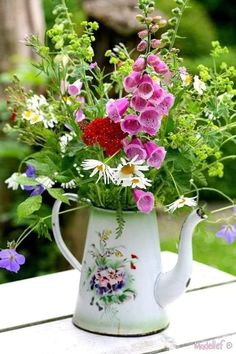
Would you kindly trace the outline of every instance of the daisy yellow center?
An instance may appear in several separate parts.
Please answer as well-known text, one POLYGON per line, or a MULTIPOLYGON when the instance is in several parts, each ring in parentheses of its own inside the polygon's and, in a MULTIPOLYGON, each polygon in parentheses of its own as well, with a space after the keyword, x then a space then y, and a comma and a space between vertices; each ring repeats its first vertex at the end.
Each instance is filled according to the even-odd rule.
POLYGON ((98 165, 97 168, 98 171, 103 172, 105 171, 105 169, 104 165, 100 164, 102 165, 98 165))
POLYGON ((30 119, 32 123, 36 123, 36 122, 40 121, 40 116, 37 114, 32 114, 31 119, 30 119))
POLYGON ((26 111, 23 113, 23 117, 27 120, 30 120, 32 118, 33 112, 29 110, 30 111, 26 111))
POLYGON ((141 181, 137 178, 133 178, 132 181, 132 183, 137 184, 141 181))
POLYGON ((187 85, 191 84, 192 80, 192 76, 190 75, 186 75, 185 79, 184 80, 187 85))
POLYGON ((121 169, 121 172, 125 175, 129 175, 134 173, 135 171, 135 165, 131 164, 126 164, 128 165, 124 165, 121 169))

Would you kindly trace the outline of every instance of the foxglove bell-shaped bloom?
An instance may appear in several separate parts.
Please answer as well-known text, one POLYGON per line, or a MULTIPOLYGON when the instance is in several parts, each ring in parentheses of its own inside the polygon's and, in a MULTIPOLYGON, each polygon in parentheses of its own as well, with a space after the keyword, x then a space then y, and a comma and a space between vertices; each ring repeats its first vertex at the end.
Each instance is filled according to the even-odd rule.
POLYGON ((18 253, 17 253, 15 249, 5 249, 0 251, 0 268, 4 268, 9 271, 17 273, 19 271, 21 264, 22 266, 25 262, 25 257, 22 255, 18 253))
POLYGON ((127 115, 121 122, 121 130, 125 133, 127 133, 131 135, 137 135, 142 129, 142 127, 137 116, 135 115, 127 115))
POLYGON ((169 70, 168 66, 162 61, 159 62, 159 63, 153 66, 154 70, 159 74, 166 74, 169 70))
POLYGON ((166 155, 166 151, 165 148, 157 145, 154 142, 150 141, 144 144, 144 148, 145 148, 147 155, 147 163, 148 165, 156 168, 159 169, 164 160, 166 155))
POLYGON ((216 237, 223 237, 227 242, 228 243, 233 243, 236 238, 236 223, 235 225, 231 225, 229 224, 227 225, 223 225, 221 229, 216 233, 216 237))
POLYGON ((141 113, 139 117, 139 121, 142 127, 142 130, 146 133, 152 136, 153 136, 156 134, 160 127, 161 123, 161 117, 159 113, 156 108, 148 108, 141 112, 141 113))
POLYGON ((138 155, 137 160, 145 160, 145 159, 147 155, 146 151, 140 139, 136 138, 135 137, 132 141, 124 146, 124 150, 128 158, 131 159, 138 155))
POLYGON ((82 110, 83 109, 78 109, 75 113, 75 121, 78 123, 84 120, 85 118, 85 116, 82 110))
POLYGON ((141 40, 139 44, 137 45, 137 49, 140 53, 141 52, 145 51, 148 45, 147 41, 145 40, 141 40))
POLYGON ((164 115, 168 115, 169 110, 170 110, 174 103, 175 98, 174 97, 172 94, 168 93, 161 102, 158 107, 159 111, 162 116, 164 115))
POLYGON ((134 63, 132 67, 133 70, 137 72, 140 72, 144 70, 146 65, 145 59, 141 57, 139 57, 134 63))
POLYGON ((154 54, 150 54, 147 58, 147 62, 149 65, 153 66, 157 65, 160 61, 159 57, 158 56, 154 54))
POLYGON ((133 92, 137 87, 141 80, 141 76, 140 72, 136 72, 134 70, 131 74, 124 78, 123 85, 126 92, 133 92))
POLYGON ((154 197, 152 193, 150 192, 145 192, 141 190, 137 189, 134 189, 133 192, 134 199, 136 203, 138 210, 142 212, 143 213, 150 213, 152 210, 154 206, 154 197))
POLYGON ((151 76, 145 74, 143 77, 141 82, 138 87, 137 91, 138 95, 144 99, 148 99, 152 97, 154 90, 153 84, 153 80, 149 77, 151 76))
POLYGON ((133 109, 138 112, 140 112, 144 110, 147 105, 147 100, 146 100, 137 94, 138 95, 133 95, 133 98, 132 96, 130 104, 133 109))
POLYGON ((75 96, 79 95, 82 87, 82 83, 79 79, 77 80, 72 84, 69 84, 68 87, 68 91, 69 95, 74 96, 75 96))
POLYGON ((159 105, 166 95, 166 91, 159 85, 160 84, 154 83, 153 88, 154 89, 153 94, 149 101, 149 103, 153 104, 155 106, 159 105))
POLYGON ((129 105, 129 100, 126 98, 119 98, 121 99, 113 100, 114 99, 109 100, 107 104, 106 105, 106 112, 108 117, 115 123, 120 121, 121 120, 121 116, 125 113, 129 105))

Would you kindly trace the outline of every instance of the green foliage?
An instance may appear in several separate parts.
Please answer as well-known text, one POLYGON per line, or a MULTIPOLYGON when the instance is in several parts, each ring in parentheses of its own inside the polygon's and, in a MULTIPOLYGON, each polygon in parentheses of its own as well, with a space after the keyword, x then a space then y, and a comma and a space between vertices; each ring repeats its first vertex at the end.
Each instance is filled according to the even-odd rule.
POLYGON ((40 209, 42 202, 42 196, 38 195, 37 196, 33 196, 26 199, 25 201, 18 205, 17 212, 19 218, 23 218, 27 217, 40 209))

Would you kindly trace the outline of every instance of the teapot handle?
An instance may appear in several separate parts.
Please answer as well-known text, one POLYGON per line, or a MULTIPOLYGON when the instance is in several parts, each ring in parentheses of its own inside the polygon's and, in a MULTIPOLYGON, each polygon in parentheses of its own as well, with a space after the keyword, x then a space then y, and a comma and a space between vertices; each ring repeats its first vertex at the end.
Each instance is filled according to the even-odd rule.
MULTIPOLYGON (((56 200, 53 207, 52 212, 52 229, 53 233, 56 243, 62 254, 71 265, 74 268, 80 271, 82 267, 81 264, 74 256, 67 247, 62 237, 60 229, 59 216, 60 208, 62 203, 60 200, 56 200)), ((78 197, 77 194, 69 193, 65 193, 64 195, 70 200, 74 201, 78 201, 78 197)))

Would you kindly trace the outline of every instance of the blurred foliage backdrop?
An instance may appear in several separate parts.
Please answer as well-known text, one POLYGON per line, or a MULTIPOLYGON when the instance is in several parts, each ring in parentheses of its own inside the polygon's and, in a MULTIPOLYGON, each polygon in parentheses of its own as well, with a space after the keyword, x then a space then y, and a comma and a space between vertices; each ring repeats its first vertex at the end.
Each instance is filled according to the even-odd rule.
MULTIPOLYGON (((194 73, 198 64, 211 65, 209 54, 212 40, 220 40, 221 44, 228 46, 230 51, 227 61, 231 65, 235 64, 236 46, 235 23, 236 9, 234 0, 190 0, 191 8, 186 11, 181 24, 179 34, 187 38, 179 41, 175 44, 184 54, 185 66, 194 73)), ((15 192, 7 190, 4 184, 4 180, 17 170, 19 161, 30 153, 30 149, 14 140, 10 140, 4 133, 0 131, 0 184, 1 188, 0 195, 0 244, 3 248, 7 241, 17 236, 26 225, 19 225, 15 215, 16 205, 21 199, 22 191, 15 192)), ((56 248, 54 243, 43 239, 37 240, 35 235, 25 242, 25 254, 28 259, 20 274, 15 275, 0 270, 0 282, 28 277, 64 269, 66 265, 56 248)), ((195 237, 194 254, 195 258, 201 261, 223 269, 236 275, 235 257, 236 253, 235 245, 228 246, 224 245, 222 240, 217 239, 210 233, 206 235, 198 231, 199 237, 195 237)), ((0 105, 0 122, 1 128, 10 118, 10 114, 7 110, 6 103, 7 98, 3 93, 6 86, 11 83, 13 72, 21 79, 24 85, 42 93, 46 91, 47 82, 44 77, 38 76, 30 62, 22 58, 12 58, 12 67, 6 72, 0 73, 0 90, 1 94, 0 105)), ((228 162, 225 166, 225 180, 215 179, 210 180, 211 186, 219 185, 223 190, 234 198, 236 197, 236 188, 235 183, 236 165, 228 162)), ((78 26, 78 34, 80 31, 79 24, 81 20, 86 19, 87 15, 83 9, 82 0, 67 0, 68 8, 73 14, 73 20, 78 26)), ((46 28, 50 28, 54 22, 52 12, 56 4, 60 3, 60 0, 42 0, 46 28)), ((157 0, 156 4, 158 9, 168 17, 175 4, 173 0, 157 0)), ((167 234, 163 244, 165 249, 176 250, 176 244, 178 229, 177 227, 172 241, 167 234)), ((123 38, 119 35, 117 41, 121 40, 125 43, 135 43, 135 37, 123 38)), ((116 41, 108 28, 104 35, 111 36, 113 41, 116 41)), ((229 144, 224 148, 230 150, 234 149, 233 145, 229 144)), ((45 210, 45 214, 50 213, 50 202, 47 210, 45 210)), ((95 55, 101 57, 103 53, 99 52, 95 55)), ((210 195, 203 195, 209 199, 210 195)), ((96 48, 100 48, 99 43, 96 48)))

